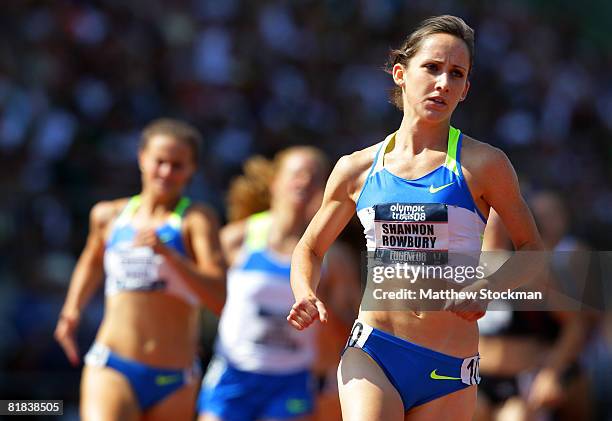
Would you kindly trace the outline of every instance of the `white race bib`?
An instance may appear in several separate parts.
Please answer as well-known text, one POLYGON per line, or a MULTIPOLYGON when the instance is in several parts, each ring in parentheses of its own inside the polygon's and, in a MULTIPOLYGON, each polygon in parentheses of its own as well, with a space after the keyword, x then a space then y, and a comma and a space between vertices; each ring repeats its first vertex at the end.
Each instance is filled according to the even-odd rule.
POLYGON ((448 259, 449 237, 447 205, 434 203, 397 203, 377 204, 374 208, 374 238, 377 258, 385 263, 432 264, 445 264, 448 259))
POLYGON ((136 247, 126 246, 125 248, 117 247, 108 251, 107 264, 106 269, 109 277, 109 281, 115 284, 113 289, 118 291, 125 290, 154 290, 165 288, 165 283, 160 281, 159 276, 159 269, 161 262, 161 256, 157 256, 150 247, 136 247))
POLYGON ((479 384, 481 380, 479 373, 479 364, 480 356, 476 354, 476 356, 464 359, 461 368, 461 379, 464 384, 470 385, 479 384))
POLYGON ((110 353, 110 349, 106 346, 95 342, 85 356, 84 361, 86 365, 96 367, 102 367, 106 366, 110 353))
POLYGON ((345 349, 349 347, 362 348, 365 344, 373 329, 372 327, 356 319, 353 326, 347 342, 345 346, 345 349))

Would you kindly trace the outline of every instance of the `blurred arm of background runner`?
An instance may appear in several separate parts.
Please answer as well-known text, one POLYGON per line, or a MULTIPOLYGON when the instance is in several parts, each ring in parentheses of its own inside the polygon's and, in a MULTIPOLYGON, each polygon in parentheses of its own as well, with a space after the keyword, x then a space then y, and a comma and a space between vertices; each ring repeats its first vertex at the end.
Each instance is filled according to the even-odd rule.
MULTIPOLYGON (((579 311, 555 311, 551 314, 558 322, 560 326, 560 331, 543 365, 537 374, 529 390, 527 402, 531 408, 535 410, 546 407, 553 408, 563 404, 566 408, 573 405, 580 407, 587 399, 584 392, 579 388, 575 391, 582 370, 578 365, 579 358, 598 319, 596 313, 588 310, 579 311)), ((543 226, 547 223, 541 219, 547 216, 541 214, 542 209, 534 208, 534 214, 539 227, 543 230, 542 237, 546 248, 554 253, 559 251, 562 257, 567 257, 570 267, 564 267, 567 271, 567 281, 580 290, 582 261, 588 250, 588 246, 577 239, 569 248, 560 249, 556 247, 562 238, 551 240, 549 227, 543 226)), ((558 277, 558 270, 550 270, 549 275, 552 279, 552 285, 560 285, 558 277)), ((541 200, 550 194, 544 192, 534 198, 530 203, 532 207, 538 206, 533 200, 541 200)), ((566 211, 563 204, 559 202, 557 211, 563 215, 566 211)), ((562 304, 556 304, 554 308, 563 308, 562 304)), ((559 291, 564 290, 559 286, 559 291)), ((572 297, 578 299, 581 297, 572 297)))
POLYGON ((330 248, 325 257, 320 283, 317 294, 326 305, 328 313, 328 320, 324 329, 319 329, 317 340, 317 358, 313 369, 319 385, 316 408, 312 419, 322 421, 333 421, 342 419, 336 376, 341 353, 346 343, 352 324, 357 316, 361 295, 360 272, 360 262, 354 250, 345 241, 336 241, 330 248))
POLYGON ((192 251, 195 262, 182 256, 159 240, 154 230, 146 230, 138 232, 133 244, 152 247, 155 252, 164 256, 169 264, 178 272, 185 283, 198 297, 202 304, 219 316, 225 300, 225 279, 226 267, 221 250, 219 235, 219 222, 213 211, 202 205, 193 205, 185 216, 183 237, 187 240, 192 251))
POLYGON ((63 349, 71 364, 75 366, 79 364, 80 360, 79 351, 76 340, 76 330, 79 324, 82 311, 102 282, 104 273, 103 267, 104 241, 104 235, 109 223, 116 214, 118 208, 114 202, 100 202, 93 207, 90 213, 90 228, 86 243, 73 272, 67 296, 59 317, 54 336, 63 349))
POLYGON ((326 255, 324 268, 321 278, 321 282, 318 292, 318 296, 327 303, 326 308, 328 314, 327 327, 320 333, 329 336, 328 340, 335 343, 339 343, 343 346, 350 332, 351 327, 357 315, 361 296, 359 261, 356 260, 348 246, 342 243, 335 242, 326 255))
POLYGON ((553 312, 553 316, 560 322, 560 333, 554 344, 550 353, 546 357, 544 366, 538 371, 529 391, 528 398, 528 404, 534 409, 545 407, 556 407, 564 399, 565 375, 572 369, 584 347, 588 336, 589 322, 581 312, 553 312))

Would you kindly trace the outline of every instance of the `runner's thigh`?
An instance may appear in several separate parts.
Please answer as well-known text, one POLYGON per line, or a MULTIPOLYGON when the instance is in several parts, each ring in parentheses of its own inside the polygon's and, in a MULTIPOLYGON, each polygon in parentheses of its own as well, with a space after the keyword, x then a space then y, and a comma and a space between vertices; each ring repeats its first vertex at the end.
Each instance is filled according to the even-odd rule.
POLYGON ((124 421, 138 420, 140 415, 140 410, 136 399, 128 380, 120 373, 108 367, 96 367, 84 366, 81 382, 81 400, 80 409, 82 421, 108 421, 119 420, 124 421))
POLYGON ((349 347, 343 354, 338 370, 338 382, 343 421, 392 421, 404 419, 404 412, 403 403, 399 394, 380 367, 364 352, 360 349, 349 347))
POLYGON ((198 416, 197 421, 223 421, 222 419, 213 414, 204 412, 206 413, 202 413, 198 416))
POLYGON ((427 421, 431 420, 448 421, 471 421, 476 408, 476 395, 477 387, 474 385, 461 390, 454 392, 413 408, 406 413, 405 421, 427 421))
POLYGON ((156 404, 146 412, 145 421, 163 421, 167 420, 178 421, 189 421, 194 419, 196 409, 195 408, 196 395, 199 387, 199 382, 195 381, 184 386, 171 394, 156 404))

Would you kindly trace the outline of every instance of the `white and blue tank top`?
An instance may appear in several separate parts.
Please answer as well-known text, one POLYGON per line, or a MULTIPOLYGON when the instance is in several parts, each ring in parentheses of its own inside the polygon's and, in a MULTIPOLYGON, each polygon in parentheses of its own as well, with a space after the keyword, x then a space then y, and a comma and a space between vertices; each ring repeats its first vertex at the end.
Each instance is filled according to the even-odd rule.
POLYGON ((315 329, 297 331, 288 324, 286 318, 294 302, 294 298, 290 285, 290 255, 280 255, 269 249, 267 245, 270 230, 273 229, 273 221, 268 211, 250 216, 247 222, 245 239, 236 262, 229 268, 227 276, 227 296, 219 324, 216 352, 228 360, 230 364, 241 370, 267 374, 288 374, 309 369, 315 357, 315 329))
POLYGON ((480 251, 486 220, 477 208, 462 173, 460 160, 462 140, 462 132, 450 126, 449 131, 447 153, 444 164, 420 178, 410 180, 402 178, 388 171, 384 166, 384 155, 388 150, 389 144, 395 140, 396 133, 391 134, 381 143, 356 204, 358 216, 363 226, 368 251, 383 251, 397 255, 403 253, 412 255, 420 251, 427 255, 460 253, 480 251))
MULTIPOLYGON (((134 247, 133 242, 136 232, 132 222, 133 217, 141 203, 141 197, 137 195, 131 198, 112 226, 111 232, 107 241, 104 256, 104 267, 106 276, 105 287, 105 295, 110 296, 124 292, 137 291, 161 291, 177 297, 193 306, 198 305, 199 301, 197 297, 182 280, 180 275, 166 262, 164 257, 155 253, 150 247, 134 247)), ((181 228, 183 216, 191 201, 187 198, 181 198, 173 212, 165 223, 155 230, 161 242, 186 257, 186 252, 181 235, 181 228)))

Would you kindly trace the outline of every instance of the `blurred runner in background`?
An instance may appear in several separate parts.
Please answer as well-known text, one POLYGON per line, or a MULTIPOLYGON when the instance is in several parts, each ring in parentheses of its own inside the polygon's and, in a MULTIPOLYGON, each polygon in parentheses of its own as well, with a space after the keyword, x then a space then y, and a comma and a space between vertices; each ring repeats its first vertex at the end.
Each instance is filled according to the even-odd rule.
POLYGON ((196 129, 181 121, 160 118, 143 129, 138 158, 142 179, 142 192, 134 197, 97 203, 91 211, 89 237, 72 276, 69 290, 54 334, 74 366, 81 361, 75 338, 82 312, 105 276, 105 314, 94 344, 86 355, 81 384, 81 415, 84 420, 135 420, 145 416, 150 420, 188 420, 192 418, 200 371, 196 355, 199 329, 197 321, 200 302, 219 312, 221 305, 225 271, 218 238, 218 222, 212 211, 203 205, 193 203, 182 194, 196 167, 201 136, 196 129))
MULTIPOLYGON (((561 420, 590 419, 590 406, 587 400, 587 382, 579 363, 579 357, 585 346, 593 320, 582 311, 537 311, 501 310, 498 305, 495 310, 489 310, 486 316, 479 320, 482 383, 479 387, 477 421, 498 420, 561 420)), ((550 274, 562 290, 570 290, 570 296, 576 297, 574 289, 584 290, 585 275, 579 251, 587 251, 586 246, 576 238, 569 234, 569 221, 567 210, 558 194, 546 190, 531 197, 530 204, 546 249, 552 251, 550 274)), ((512 250, 510 238, 496 214, 492 214, 482 250, 512 250)))
POLYGON ((323 383, 326 409, 334 408, 334 390, 329 391, 328 372, 335 372, 343 344, 356 308, 360 290, 355 263, 345 249, 339 247, 330 253, 325 265, 325 276, 331 281, 328 295, 333 302, 332 312, 337 309, 337 315, 331 318, 324 337, 316 331, 297 332, 288 325, 285 318, 293 302, 289 279, 291 253, 320 203, 325 180, 329 171, 328 160, 321 151, 313 147, 297 146, 279 152, 272 163, 260 157, 253 157, 245 165, 245 174, 234 181, 230 189, 228 213, 231 223, 221 230, 221 241, 224 254, 229 264, 226 301, 220 320, 215 356, 208 367, 198 402, 199 420, 309 420, 315 409, 316 386, 323 383))

